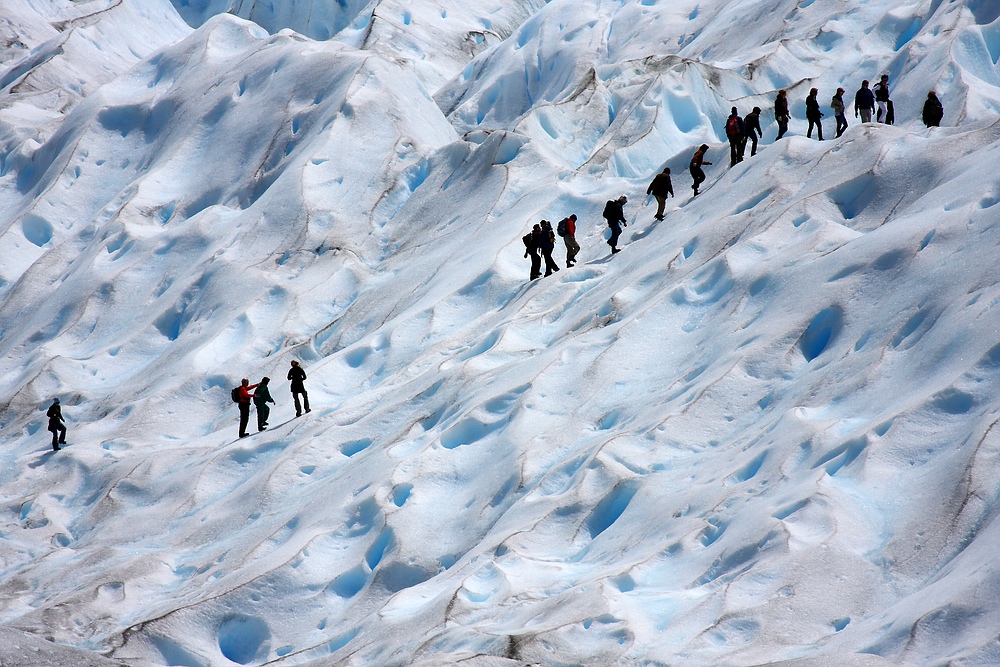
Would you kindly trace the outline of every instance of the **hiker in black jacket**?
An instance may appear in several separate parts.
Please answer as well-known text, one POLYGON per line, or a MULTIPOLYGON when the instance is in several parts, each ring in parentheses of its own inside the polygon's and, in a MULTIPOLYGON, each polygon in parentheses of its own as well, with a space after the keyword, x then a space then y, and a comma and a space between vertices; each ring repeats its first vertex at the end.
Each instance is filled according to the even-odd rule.
POLYGON ((869 80, 863 80, 861 87, 856 93, 855 98, 855 111, 856 117, 860 117, 862 123, 870 123, 875 106, 875 98, 873 93, 869 87, 869 80))
POLYGON ((836 126, 836 138, 839 138, 844 132, 848 126, 845 111, 845 104, 842 97, 845 90, 839 87, 831 100, 831 107, 835 114, 836 126))
POLYGON ((608 201, 602 214, 611 230, 611 236, 607 242, 611 248, 612 255, 619 252, 617 245, 621 232, 621 226, 627 226, 623 211, 624 204, 627 203, 627 197, 623 195, 617 199, 608 201))
POLYGON ((66 426, 61 413, 60 398, 54 398, 52 403, 48 409, 46 414, 49 420, 47 429, 52 433, 52 447, 55 452, 60 450, 59 444, 66 444, 66 426))
POLYGON ((647 195, 652 195, 656 200, 658 205, 655 220, 664 220, 664 209, 667 196, 674 196, 670 174, 670 168, 666 166, 661 173, 656 175, 650 184, 647 189, 647 195))
POLYGON ((787 94, 785 90, 779 90, 776 97, 774 107, 775 119, 778 125, 779 130, 777 135, 776 140, 781 139, 788 129, 788 124, 790 116, 787 99, 787 94))
POLYGON ((821 119, 823 116, 817 99, 818 89, 812 88, 809 95, 806 100, 806 116, 808 121, 807 138, 811 138, 811 134, 814 124, 817 129, 818 140, 823 142, 822 124, 821 119))
POLYGON ((541 232, 540 225, 534 224, 532 231, 522 237, 522 240, 526 248, 524 255, 525 258, 531 257, 530 280, 535 280, 541 276, 541 258, 539 254, 539 247, 541 232))
POLYGON ((943 116, 943 107, 934 90, 930 91, 923 107, 922 116, 922 120, 927 127, 939 127, 943 116))
POLYGON ((889 78, 888 74, 882 74, 879 83, 875 84, 873 90, 877 106, 877 112, 876 121, 888 124, 893 124, 893 114, 891 108, 890 91, 888 81, 889 78))
POLYGON ((550 222, 546 220, 542 220, 540 224, 541 226, 541 231, 539 243, 539 248, 545 263, 546 269, 544 276, 546 277, 560 270, 552 257, 552 253, 555 248, 555 235, 550 222))
POLYGON ((274 404, 275 402, 269 392, 268 384, 269 382, 269 377, 263 377, 255 390, 253 397, 253 402, 256 407, 257 415, 258 431, 264 431, 268 424, 268 420, 270 409, 267 405, 268 402, 274 404))
POLYGON ((703 165, 711 165, 712 163, 704 160, 705 153, 710 147, 706 144, 702 144, 693 156, 690 162, 689 168, 693 181, 693 196, 699 195, 699 185, 706 180, 706 176, 702 168, 703 165))
POLYGON ((758 139, 762 137, 762 132, 759 120, 761 109, 755 106, 749 114, 744 118, 744 123, 746 135, 746 139, 751 140, 751 148, 750 155, 755 156, 758 144, 758 139))
POLYGON ((307 377, 305 372, 296 360, 292 360, 290 370, 288 371, 287 378, 291 383, 290 387, 296 412, 296 417, 300 417, 302 413, 302 408, 300 407, 299 394, 301 394, 303 399, 304 409, 306 413, 310 413, 308 395, 304 386, 304 381, 307 377))

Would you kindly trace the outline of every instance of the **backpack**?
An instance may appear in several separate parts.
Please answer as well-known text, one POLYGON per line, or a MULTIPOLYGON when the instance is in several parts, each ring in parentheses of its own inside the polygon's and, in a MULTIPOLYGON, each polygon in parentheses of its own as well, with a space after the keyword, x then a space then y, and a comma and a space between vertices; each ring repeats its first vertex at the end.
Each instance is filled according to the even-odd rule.
POLYGON ((554 247, 555 239, 555 235, 552 229, 550 221, 542 220, 541 225, 542 233, 539 245, 540 249, 544 250, 554 247))
POLYGON ((566 218, 560 220, 557 226, 557 234, 562 237, 566 236, 568 232, 566 222, 566 218))
POLYGON ((234 387, 231 392, 231 397, 233 402, 238 403, 240 402, 240 391, 241 387, 234 387))
POLYGON ((614 217, 617 213, 616 209, 616 202, 609 200, 606 205, 602 214, 602 217, 609 220, 614 217))
POLYGON ((535 245, 532 232, 529 232, 522 237, 522 240, 527 250, 535 249, 535 245))
POLYGON ((739 125, 739 119, 735 116, 731 116, 727 121, 726 126, 726 130, 727 136, 737 136, 740 134, 739 125))

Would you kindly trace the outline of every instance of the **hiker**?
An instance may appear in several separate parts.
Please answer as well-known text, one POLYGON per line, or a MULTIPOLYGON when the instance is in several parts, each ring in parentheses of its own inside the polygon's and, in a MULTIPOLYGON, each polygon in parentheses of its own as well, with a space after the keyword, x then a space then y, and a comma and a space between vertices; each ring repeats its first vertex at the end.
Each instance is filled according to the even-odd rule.
POLYGON ((566 256, 566 264, 567 268, 571 267, 575 265, 575 259, 580 249, 580 247, 575 238, 577 216, 574 213, 559 222, 557 226, 557 233, 563 238, 567 253, 566 256))
POLYGON ((781 139, 788 129, 789 113, 787 98, 787 94, 785 90, 779 90, 776 97, 774 111, 779 130, 776 140, 781 139))
POLYGON ((253 396, 253 401, 256 408, 257 416, 258 432, 265 430, 268 424, 268 420, 270 409, 267 405, 268 402, 274 404, 275 402, 269 392, 268 384, 269 382, 269 377, 263 377, 259 383, 253 396))
POLYGON ((836 92, 831 101, 831 107, 834 111, 836 122, 836 138, 839 138, 848 127, 845 111, 845 105, 842 96, 845 91, 843 88, 839 87, 836 92))
POLYGON ((308 414, 310 410, 308 396, 303 383, 307 376, 297 360, 291 360, 291 367, 288 372, 287 378, 291 383, 290 387, 296 412, 296 417, 301 417, 302 411, 298 395, 302 395, 304 410, 308 414))
POLYGON ((539 246, 546 268, 545 277, 549 276, 554 272, 558 272, 560 269, 556 264, 552 257, 552 253, 555 248, 555 236, 550 222, 546 220, 541 220, 541 232, 539 246))
POLYGON ((821 117, 823 117, 819 105, 817 98, 818 88, 812 88, 809 95, 806 100, 806 117, 808 121, 807 138, 811 138, 811 133, 814 126, 817 128, 818 141, 823 141, 821 117))
POLYGON ((758 144, 758 139, 762 137, 762 132, 759 120, 761 109, 755 106, 749 114, 744 118, 746 136, 744 139, 744 151, 747 139, 752 142, 750 155, 755 156, 758 144))
POLYGON ((623 211, 624 204, 627 203, 627 197, 624 195, 617 199, 608 201, 602 214, 611 230, 611 236, 607 242, 611 249, 612 254, 618 253, 617 243, 621 233, 621 226, 627 226, 623 211))
POLYGON ((731 167, 743 161, 744 152, 746 139, 745 126, 743 119, 739 116, 737 107, 731 107, 731 113, 726 122, 725 128, 726 134, 730 144, 731 160, 731 167))
POLYGON ((255 396, 250 391, 259 385, 250 385, 247 378, 241 379, 241 385, 238 389, 238 406, 240 418, 239 425, 239 438, 248 437, 247 428, 249 422, 250 406, 251 400, 255 396))
POLYGON ((702 165, 711 165, 712 163, 704 160, 704 156, 709 147, 707 144, 702 144, 692 158, 689 167, 691 175, 693 179, 693 196, 697 196, 699 193, 698 189, 700 184, 707 178, 702 169, 702 165))
POLYGON ((922 114, 922 120, 927 127, 939 127, 943 116, 943 107, 934 90, 928 92, 928 97, 924 104, 922 114))
POLYGON ((670 168, 666 166, 661 173, 656 175, 648 187, 646 194, 654 197, 657 202, 658 206, 655 219, 661 222, 664 218, 664 210, 667 196, 674 196, 670 174, 671 172, 670 168))
POLYGON ((521 238, 526 248, 524 255, 525 258, 531 257, 531 264, 529 280, 534 280, 540 277, 541 273, 541 258, 538 253, 541 230, 538 224, 535 224, 532 230, 521 238))
POLYGON ((54 398, 52 403, 48 409, 46 414, 49 420, 47 430, 52 433, 52 447, 55 452, 60 450, 59 444, 66 444, 65 436, 67 431, 64 420, 61 413, 60 398, 54 398))
POLYGON ((856 118, 860 116, 862 123, 870 123, 875 106, 875 98, 873 93, 869 87, 869 80, 863 80, 861 87, 856 93, 855 98, 855 108, 856 118))
POLYGON ((876 121, 892 125, 893 119, 890 118, 890 92, 888 82, 889 78, 887 74, 882 74, 879 83, 875 84, 873 90, 877 107, 876 121))

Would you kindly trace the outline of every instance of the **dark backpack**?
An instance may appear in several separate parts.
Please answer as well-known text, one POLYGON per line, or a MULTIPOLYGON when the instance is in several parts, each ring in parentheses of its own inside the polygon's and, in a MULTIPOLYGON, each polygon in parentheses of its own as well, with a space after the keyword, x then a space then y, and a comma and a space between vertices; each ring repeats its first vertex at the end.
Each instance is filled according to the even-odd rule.
POLYGON ((536 248, 535 243, 533 237, 533 233, 529 232, 522 237, 522 240, 527 250, 531 250, 536 248))
POLYGON ((560 220, 557 226, 557 234, 562 237, 566 236, 568 232, 566 222, 566 218, 560 220))
POLYGON ((538 247, 544 252, 547 250, 551 250, 554 248, 555 240, 555 235, 549 221, 544 220, 540 223, 542 232, 538 247))
POLYGON ((726 126, 726 130, 727 136, 737 136, 740 134, 739 123, 739 119, 735 116, 731 116, 727 121, 726 126))
POLYGON ((240 402, 240 391, 241 387, 234 387, 231 392, 231 397, 233 402, 238 403, 240 402))

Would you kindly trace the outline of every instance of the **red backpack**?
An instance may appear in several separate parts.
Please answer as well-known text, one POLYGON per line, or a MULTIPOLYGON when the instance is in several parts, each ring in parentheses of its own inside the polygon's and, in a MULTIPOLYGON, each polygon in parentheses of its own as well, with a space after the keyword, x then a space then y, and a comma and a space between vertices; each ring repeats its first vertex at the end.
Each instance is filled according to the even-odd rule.
POLYGON ((738 136, 740 133, 739 124, 739 120, 737 116, 731 116, 728 120, 726 124, 726 130, 727 136, 738 136))

